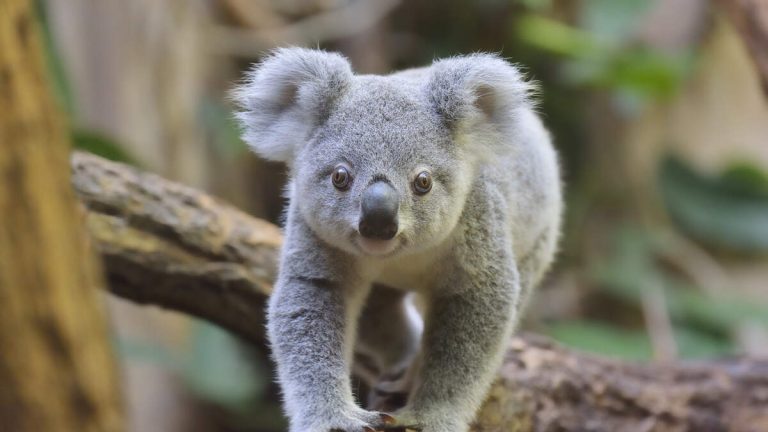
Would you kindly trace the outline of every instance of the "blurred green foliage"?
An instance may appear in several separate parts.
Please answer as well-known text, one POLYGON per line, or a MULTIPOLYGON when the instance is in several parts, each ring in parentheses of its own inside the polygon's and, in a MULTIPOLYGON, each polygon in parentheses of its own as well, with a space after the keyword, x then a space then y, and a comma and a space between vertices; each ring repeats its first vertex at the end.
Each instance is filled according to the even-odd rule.
POLYGON ((768 196, 768 174, 759 167, 749 162, 744 161, 730 164, 724 171, 721 176, 721 181, 727 184, 731 188, 738 188, 746 191, 750 194, 762 197, 768 196))
POLYGON ((190 331, 190 338, 185 350, 173 351, 164 345, 125 338, 120 338, 115 341, 117 351, 125 361, 152 364, 174 372, 191 392, 202 400, 222 408, 231 416, 231 421, 237 423, 239 427, 246 427, 251 424, 257 424, 270 430, 283 430, 285 426, 279 407, 275 404, 262 402, 270 382, 271 370, 266 361, 248 348, 228 332, 216 326, 194 318, 190 331))
POLYGON ((584 2, 580 10, 578 26, 567 24, 544 15, 533 13, 526 13, 515 22, 516 34, 524 42, 535 48, 561 57, 562 80, 572 85, 586 85, 613 91, 620 102, 638 105, 648 100, 668 97, 674 94, 690 69, 692 53, 680 52, 671 55, 637 43, 635 37, 639 21, 650 5, 649 0, 592 0, 584 2))
POLYGON ((111 160, 122 162, 138 166, 138 161, 113 138, 97 131, 86 129, 78 126, 77 110, 75 96, 54 39, 46 12, 44 0, 36 0, 35 5, 42 30, 44 54, 48 71, 49 80, 59 105, 69 120, 71 132, 71 140, 73 148, 83 150, 111 160))
POLYGON ((638 28, 638 24, 651 7, 653 0, 582 0, 579 12, 579 23, 581 27, 590 33, 596 38, 605 41, 613 41, 617 44, 624 44, 631 38, 638 28))
POLYGON ((213 149, 225 158, 230 159, 240 156, 248 149, 244 142, 240 137, 240 130, 229 106, 217 101, 210 99, 205 99, 201 107, 201 115, 202 120, 206 125, 208 130, 212 132, 213 149))
POLYGON ((643 360, 651 358, 653 353, 650 341, 644 331, 635 329, 621 328, 612 323, 587 319, 565 320, 550 324, 544 329, 546 333, 564 344, 587 351, 613 357, 637 360, 643 360))
POLYGON ((53 88, 54 93, 61 107, 70 117, 74 117, 75 113, 75 105, 74 96, 60 56, 53 37, 51 28, 46 11, 45 0, 35 0, 35 9, 42 29, 43 45, 43 51, 48 69, 48 75, 53 88))
POLYGON ((682 160, 668 155, 661 163, 658 182, 665 206, 673 219, 681 229, 698 239, 717 247, 727 248, 739 252, 768 252, 768 182, 765 175, 757 167, 744 163, 733 166, 720 177, 705 176, 696 172, 682 160))
POLYGON ((223 406, 246 411, 255 399, 262 395, 268 383, 268 372, 266 365, 256 362, 254 358, 245 355, 243 347, 238 340, 225 330, 201 321, 196 321, 192 328, 190 348, 182 360, 182 375, 185 381, 193 391, 204 399, 215 402, 223 406))
POLYGON ((126 151, 124 147, 111 138, 91 130, 85 129, 74 128, 71 132, 72 144, 74 148, 92 153, 111 160, 126 163, 137 166, 140 164, 126 151))
MULTIPOLYGON (((641 309, 645 297, 657 289, 662 293, 667 312, 672 322, 673 335, 681 357, 686 358, 712 357, 736 352, 735 333, 742 325, 757 324, 768 328, 768 305, 751 298, 743 298, 724 287, 716 293, 708 293, 701 287, 697 287, 666 265, 665 259, 682 254, 664 232, 651 231, 635 226, 624 226, 616 234, 615 243, 610 255, 595 264, 590 276, 598 291, 591 299, 607 298, 629 311, 641 309)), ((562 342, 575 347, 617 357, 632 359, 650 359, 652 352, 649 337, 641 328, 643 324, 629 325, 586 318, 582 320, 574 320, 554 323, 546 328, 546 332, 562 342)))
MULTIPOLYGON (((610 96, 618 113, 630 118, 638 114, 649 102, 665 100, 676 94, 692 71, 698 46, 691 46, 672 53, 644 44, 638 39, 644 15, 654 5, 652 0, 587 0, 568 4, 565 21, 562 14, 553 14, 555 2, 543 0, 523 0, 524 11, 509 23, 511 32, 519 43, 510 54, 531 66, 532 74, 543 81, 544 95, 542 110, 549 115, 548 124, 554 127, 555 137, 568 137, 569 145, 559 150, 565 159, 569 197, 569 216, 585 212, 581 217, 592 217, 587 213, 599 199, 591 171, 586 139, 590 134, 579 128, 586 121, 581 115, 587 95, 601 92, 610 96)), ((544 331, 564 343, 590 351, 629 359, 650 359, 653 349, 643 321, 643 300, 654 290, 662 294, 672 325, 672 335, 682 358, 705 357, 735 352, 737 348, 736 331, 748 322, 768 327, 768 305, 742 298, 722 286, 722 292, 711 294, 684 277, 664 262, 672 247, 664 231, 632 221, 605 225, 603 235, 613 239, 611 250, 578 264, 592 266, 587 285, 596 290, 586 297, 591 306, 581 317, 547 324, 544 331)), ((768 176, 756 166, 746 163, 735 164, 718 177, 710 177, 697 173, 681 159, 666 157, 659 161, 657 181, 659 198, 680 230, 710 247, 741 252, 765 252, 768 238, 768 176)), ((613 207, 627 204, 611 201, 613 207)))

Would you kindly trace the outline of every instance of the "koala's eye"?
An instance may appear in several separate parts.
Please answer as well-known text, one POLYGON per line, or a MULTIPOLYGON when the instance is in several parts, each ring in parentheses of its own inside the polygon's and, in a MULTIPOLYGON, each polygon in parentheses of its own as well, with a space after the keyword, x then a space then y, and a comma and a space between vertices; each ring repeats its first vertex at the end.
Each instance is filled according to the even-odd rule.
POLYGON ((348 187, 351 180, 351 176, 347 168, 343 166, 337 166, 334 170, 331 176, 332 183, 337 189, 342 190, 346 189, 348 187))
POLYGON ((431 190, 432 186, 432 179, 430 173, 426 171, 421 171, 415 178, 413 184, 414 189, 417 193, 422 195, 427 193, 431 190))

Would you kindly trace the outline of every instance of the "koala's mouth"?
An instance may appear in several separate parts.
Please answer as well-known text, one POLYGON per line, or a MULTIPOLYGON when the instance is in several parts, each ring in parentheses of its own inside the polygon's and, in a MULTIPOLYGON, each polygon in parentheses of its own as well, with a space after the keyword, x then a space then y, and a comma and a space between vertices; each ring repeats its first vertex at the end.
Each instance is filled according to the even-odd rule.
POLYGON ((374 256, 385 256, 390 255, 396 251, 401 244, 400 237, 397 236, 389 240, 385 240, 371 239, 356 235, 355 242, 358 247, 364 254, 374 256))

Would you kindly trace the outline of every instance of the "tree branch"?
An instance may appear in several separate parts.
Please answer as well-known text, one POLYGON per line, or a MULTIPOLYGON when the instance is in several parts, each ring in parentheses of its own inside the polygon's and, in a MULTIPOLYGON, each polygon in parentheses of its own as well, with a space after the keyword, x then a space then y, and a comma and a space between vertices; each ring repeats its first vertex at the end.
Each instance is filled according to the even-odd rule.
MULTIPOLYGON (((247 215, 199 191, 90 155, 73 155, 73 184, 87 210, 87 220, 92 236, 105 261, 112 292, 127 299, 185 312, 221 325, 249 341, 260 344, 265 342, 263 309, 275 275, 281 236, 277 227, 247 215)), ((626 363, 574 352, 539 337, 529 335, 514 338, 489 397, 479 415, 473 431, 749 431, 768 430, 768 360, 735 359, 722 362, 683 363, 666 365, 626 363)))
POLYGON ((768 98, 768 1, 764 0, 719 0, 720 4, 726 9, 732 21, 749 51, 761 81, 764 94, 768 98))
POLYGON ((156 305, 188 313, 212 321, 255 343, 264 343, 264 305, 276 273, 278 252, 282 239, 279 229, 273 225, 254 218, 203 193, 120 164, 110 162, 89 154, 75 153, 72 159, 74 188, 87 208, 87 224, 97 247, 101 251, 107 272, 110 290, 117 295, 140 303, 156 305))

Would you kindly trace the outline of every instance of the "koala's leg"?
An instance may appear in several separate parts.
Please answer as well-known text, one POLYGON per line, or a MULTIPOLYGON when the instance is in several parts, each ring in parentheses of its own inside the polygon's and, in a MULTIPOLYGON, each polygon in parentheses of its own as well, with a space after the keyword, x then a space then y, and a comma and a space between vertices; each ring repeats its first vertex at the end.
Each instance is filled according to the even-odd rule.
POLYGON ((520 309, 525 310, 530 302, 532 296, 532 292, 539 283, 553 261, 557 247, 558 229, 556 224, 547 229, 537 237, 531 249, 525 255, 520 257, 518 267, 520 276, 521 296, 521 304, 520 309))
POLYGON ((415 388, 404 410, 395 414, 399 424, 414 424, 422 426, 422 432, 465 432, 484 399, 502 359, 505 346, 517 320, 520 291, 519 278, 506 232, 494 232, 494 225, 480 219, 476 228, 469 227, 464 235, 464 244, 458 245, 453 256, 440 271, 441 277, 430 298, 423 345, 422 362, 415 388))
POLYGON ((414 365, 420 343, 423 323, 413 303, 412 294, 381 285, 375 285, 358 320, 358 339, 355 348, 355 374, 363 379, 370 389, 366 402, 369 408, 382 411, 392 411, 402 407, 412 386, 414 365))
POLYGON ((371 431, 384 425, 386 418, 377 413, 366 411, 356 405, 353 398, 349 376, 353 342, 355 337, 355 325, 370 284, 361 282, 348 258, 340 252, 327 247, 305 228, 301 231, 289 222, 290 230, 285 243, 279 275, 274 292, 270 299, 268 314, 268 333, 284 397, 285 408, 290 419, 290 432, 356 432, 371 431))

